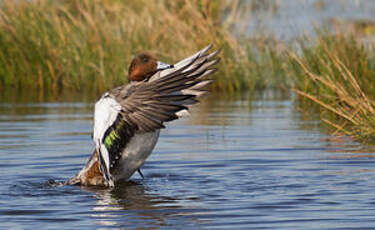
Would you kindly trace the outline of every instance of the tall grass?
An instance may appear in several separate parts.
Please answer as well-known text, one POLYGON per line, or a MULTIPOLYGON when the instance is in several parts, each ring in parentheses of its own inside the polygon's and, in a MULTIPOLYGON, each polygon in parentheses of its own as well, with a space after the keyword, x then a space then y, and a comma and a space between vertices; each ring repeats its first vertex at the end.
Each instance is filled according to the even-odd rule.
MULTIPOLYGON (((335 129, 335 134, 344 134, 364 142, 375 142, 375 86, 374 82, 375 58, 373 55, 373 48, 368 44, 358 41, 353 35, 340 33, 333 34, 326 31, 318 31, 318 35, 315 41, 309 41, 308 45, 305 40, 301 42, 300 53, 288 53, 291 61, 290 71, 295 77, 295 92, 303 98, 308 99, 314 103, 321 106, 320 110, 322 119, 324 121, 335 129)), ((309 104, 305 104, 304 108, 307 109, 309 104)))
POLYGON ((220 70, 214 87, 219 90, 231 91, 251 89, 265 79, 257 77, 260 71, 255 69, 257 60, 248 42, 235 38, 230 30, 230 25, 240 17, 239 8, 244 7, 237 1, 226 1, 184 0, 174 1, 140 0, 136 1, 98 0, 64 0, 60 1, 44 0, 22 1, 3 1, 0 6, 0 88, 8 88, 57 93, 64 89, 100 92, 117 85, 125 83, 130 60, 137 51, 152 50, 164 61, 174 62, 195 52, 210 43, 214 43, 216 47, 222 49, 220 70))
POLYGON ((220 0, 216 1, 200 0, 180 0, 176 1, 156 0, 63 0, 59 1, 45 0, 37 0, 31 1, 21 0, 19 1, 1 1, 0 6, 0 94, 5 92, 22 91, 17 97, 28 97, 29 92, 43 100, 43 93, 59 95, 65 90, 84 91, 96 95, 110 88, 126 82, 127 69, 133 55, 140 50, 151 50, 165 62, 174 62, 195 52, 210 43, 222 49, 221 60, 214 88, 219 91, 232 93, 269 87, 288 87, 293 85, 305 110, 311 109, 311 103, 320 105, 320 112, 323 120, 336 129, 336 133, 343 133, 365 141, 375 141, 375 88, 374 79, 375 59, 374 48, 359 41, 352 35, 317 30, 317 37, 302 37, 297 48, 281 44, 275 39, 260 36, 255 39, 246 37, 246 31, 232 31, 232 26, 241 19, 242 13, 253 7, 241 1, 220 0))

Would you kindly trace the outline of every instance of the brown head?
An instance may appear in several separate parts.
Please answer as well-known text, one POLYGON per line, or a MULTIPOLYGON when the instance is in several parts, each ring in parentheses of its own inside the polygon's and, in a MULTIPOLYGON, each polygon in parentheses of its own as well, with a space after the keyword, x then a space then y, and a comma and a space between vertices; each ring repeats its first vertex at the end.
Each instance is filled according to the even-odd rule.
POLYGON ((128 80, 131 81, 142 81, 150 77, 155 73, 160 70, 161 70, 174 67, 173 66, 173 65, 166 64, 159 61, 158 61, 156 57, 150 53, 146 52, 142 52, 135 56, 130 65, 128 73, 128 80))

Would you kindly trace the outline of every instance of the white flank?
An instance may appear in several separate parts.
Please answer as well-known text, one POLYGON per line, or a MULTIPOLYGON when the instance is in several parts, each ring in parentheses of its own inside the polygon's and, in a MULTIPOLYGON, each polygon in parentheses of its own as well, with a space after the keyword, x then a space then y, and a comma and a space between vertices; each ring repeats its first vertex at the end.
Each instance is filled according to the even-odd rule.
POLYGON ((94 132, 93 136, 96 148, 98 150, 100 149, 101 156, 105 162, 107 169, 109 174, 110 165, 108 152, 104 145, 100 143, 106 131, 115 121, 121 109, 121 105, 117 101, 111 97, 106 93, 102 97, 95 105, 94 120, 94 132))

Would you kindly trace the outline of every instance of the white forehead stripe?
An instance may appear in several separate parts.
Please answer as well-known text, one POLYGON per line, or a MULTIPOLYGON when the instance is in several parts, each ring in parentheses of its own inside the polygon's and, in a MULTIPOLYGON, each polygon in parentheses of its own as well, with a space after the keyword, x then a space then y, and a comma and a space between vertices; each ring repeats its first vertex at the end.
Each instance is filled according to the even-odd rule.
POLYGON ((170 68, 174 66, 169 64, 168 64, 158 61, 157 64, 157 69, 160 70, 170 68))

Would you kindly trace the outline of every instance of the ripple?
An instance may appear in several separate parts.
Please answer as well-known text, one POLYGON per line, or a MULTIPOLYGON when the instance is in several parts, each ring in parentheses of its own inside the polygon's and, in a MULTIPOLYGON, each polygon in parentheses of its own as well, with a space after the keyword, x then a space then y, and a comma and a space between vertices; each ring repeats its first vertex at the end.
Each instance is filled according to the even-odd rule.
POLYGON ((31 105, 28 109, 30 116, 24 114, 8 123, 6 121, 11 115, 5 113, 4 122, 0 122, 0 167, 2 174, 0 181, 0 229, 45 227, 52 229, 58 227, 69 229, 118 228, 127 229, 136 228, 143 229, 156 228, 177 229, 181 227, 195 229, 205 228, 282 229, 343 229, 356 227, 362 229, 374 225, 375 181, 375 165, 372 157, 346 157, 364 155, 353 151, 353 145, 335 146, 327 144, 327 137, 314 130, 306 130, 297 128, 305 122, 290 114, 294 113, 290 100, 254 102, 255 107, 251 110, 241 102, 231 101, 220 102, 220 108, 205 109, 207 121, 180 120, 170 124, 168 129, 162 131, 160 139, 154 152, 142 168, 145 179, 136 174, 130 181, 122 183, 114 189, 73 186, 60 186, 62 182, 75 175, 87 160, 94 146, 89 136, 91 127, 90 121, 78 118, 80 114, 89 114, 89 109, 82 105, 31 105))

